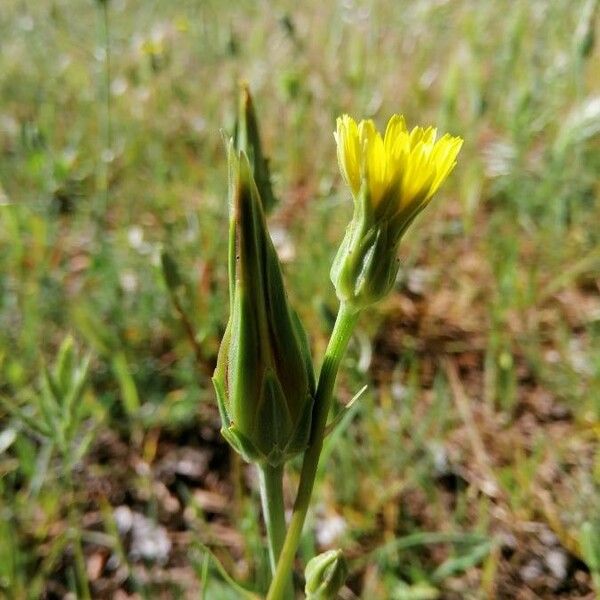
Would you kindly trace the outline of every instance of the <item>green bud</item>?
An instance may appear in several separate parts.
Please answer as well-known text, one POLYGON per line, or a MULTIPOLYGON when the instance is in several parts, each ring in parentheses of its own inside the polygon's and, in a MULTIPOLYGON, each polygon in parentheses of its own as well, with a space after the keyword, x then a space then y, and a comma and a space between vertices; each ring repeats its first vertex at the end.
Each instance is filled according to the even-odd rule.
POLYGON ((383 299, 393 289, 399 268, 398 247, 403 234, 423 207, 417 204, 390 216, 385 209, 392 204, 383 202, 378 207, 374 207, 370 199, 368 186, 364 183, 354 199, 354 215, 346 230, 344 238, 333 262, 330 275, 339 299, 357 309, 362 309, 383 299))
POLYGON ((347 564, 341 550, 331 550, 317 556, 310 560, 305 569, 305 592, 307 600, 335 600, 339 591, 344 584, 348 574, 347 564))
POLYGON ((277 466, 306 448, 310 432, 314 378, 306 337, 297 315, 289 308, 277 255, 268 232, 260 196, 246 155, 235 150, 231 141, 229 151, 230 177, 230 232, 229 255, 230 290, 230 318, 221 347, 213 380, 223 424, 222 434, 247 461, 264 462, 277 466))
POLYGON ((240 93, 238 112, 234 132, 234 147, 239 152, 243 152, 247 155, 251 165, 254 177, 263 205, 263 210, 268 214, 277 202, 273 193, 268 160, 263 154, 258 122, 248 84, 242 83, 240 93))

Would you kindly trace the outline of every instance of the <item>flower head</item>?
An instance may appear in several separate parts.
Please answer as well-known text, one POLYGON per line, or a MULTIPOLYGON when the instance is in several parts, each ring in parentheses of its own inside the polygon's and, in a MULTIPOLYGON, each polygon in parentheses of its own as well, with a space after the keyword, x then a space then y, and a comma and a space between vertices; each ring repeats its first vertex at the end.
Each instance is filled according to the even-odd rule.
POLYGON ((453 169, 463 140, 446 134, 437 140, 437 129, 417 127, 408 132, 403 116, 394 115, 388 123, 384 136, 378 132, 372 120, 364 120, 357 124, 350 116, 338 117, 335 135, 340 169, 354 196, 354 213, 331 269, 331 277, 340 300, 359 309, 381 300, 393 287, 398 271, 397 249, 403 234, 418 214, 428 205, 429 201, 453 169))
POLYGON ((456 158, 463 142, 461 138, 446 134, 436 141, 437 129, 433 127, 415 127, 409 132, 403 116, 395 115, 389 120, 384 136, 380 134, 372 120, 363 120, 358 123, 347 114, 337 118, 337 129, 334 134, 337 144, 337 154, 341 172, 356 197, 364 181, 368 188, 372 205, 376 207, 385 201, 392 202, 399 211, 412 205, 427 202, 435 193, 456 164, 456 158))

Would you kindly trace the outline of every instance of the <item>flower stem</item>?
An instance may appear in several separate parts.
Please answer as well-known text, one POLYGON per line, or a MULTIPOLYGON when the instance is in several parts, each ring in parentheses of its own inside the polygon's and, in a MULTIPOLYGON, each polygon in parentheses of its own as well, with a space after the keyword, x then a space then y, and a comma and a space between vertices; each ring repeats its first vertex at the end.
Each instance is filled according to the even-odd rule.
MULTIPOLYGON (((68 535, 71 542, 74 559, 75 576, 79 594, 83 600, 91 600, 91 595, 89 587, 84 553, 82 545, 82 539, 80 527, 81 520, 78 509, 75 488, 72 476, 71 466, 67 465, 64 478, 68 507, 67 511, 69 524, 68 535)), ((63 461, 68 463, 68 459, 63 456, 63 461)))
MULTIPOLYGON (((279 556, 283 545, 286 530, 284 501, 283 496, 283 465, 276 467, 266 464, 259 464, 258 467, 260 492, 263 515, 267 532, 271 570, 274 575, 279 556)), ((284 583, 286 595, 293 597, 293 590, 291 576, 284 583)))
POLYGON ((293 513, 274 576, 266 600, 289 600, 294 598, 286 593, 286 583, 290 578, 294 560, 309 506, 317 471, 319 459, 322 449, 328 415, 331 407, 334 387, 339 367, 359 314, 356 310, 343 303, 339 309, 336 321, 325 355, 319 378, 315 399, 315 405, 313 413, 313 425, 310 442, 304 456, 299 485, 293 513))

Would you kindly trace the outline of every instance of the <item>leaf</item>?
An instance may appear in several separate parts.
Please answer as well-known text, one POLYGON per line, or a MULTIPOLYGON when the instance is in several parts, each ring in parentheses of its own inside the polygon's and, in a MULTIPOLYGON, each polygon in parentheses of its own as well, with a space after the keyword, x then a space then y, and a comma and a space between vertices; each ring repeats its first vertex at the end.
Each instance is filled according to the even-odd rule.
POLYGON ((352 573, 356 571, 373 561, 378 561, 388 556, 389 554, 423 545, 442 544, 469 544, 480 545, 487 541, 487 538, 481 534, 475 533, 447 532, 433 532, 420 531, 395 539, 376 548, 370 552, 353 561, 352 566, 352 573))
POLYGON ((118 347, 118 342, 115 336, 101 320, 93 314, 92 309, 88 307, 78 305, 73 311, 72 317, 78 328, 81 333, 96 352, 104 356, 110 356, 111 352, 118 347))
POLYGON ((27 427, 31 432, 40 434, 46 437, 50 437, 51 430, 46 423, 39 419, 35 419, 32 415, 28 415, 22 408, 15 406, 6 398, 0 395, 0 405, 7 413, 27 427))
POLYGON ((67 439, 72 439, 72 435, 86 415, 88 410, 83 401, 83 394, 86 388, 90 359, 89 354, 77 369, 72 379, 72 386, 65 398, 63 404, 63 422, 67 439))
POLYGON ((54 370, 54 380, 56 381, 57 387, 61 389, 63 393, 71 387, 73 377, 75 369, 75 355, 72 336, 67 336, 62 343, 59 349, 54 370))
POLYGON ((437 588, 433 587, 427 583, 421 582, 411 585, 402 582, 394 589, 393 596, 393 600, 437 600, 440 596, 440 592, 437 588))
MULTIPOLYGON (((347 425, 346 421, 350 420, 356 411, 356 407, 354 407, 356 401, 360 399, 369 386, 365 385, 355 395, 338 413, 330 423, 326 426, 325 436, 327 436, 334 432, 336 428, 340 425, 341 421, 344 420, 344 424, 347 425)), ((344 425, 343 429, 345 429, 344 425)))
POLYGON ((493 546, 493 541, 487 541, 476 546, 468 553, 461 556, 452 557, 443 562, 434 572, 431 578, 434 582, 439 583, 448 577, 465 571, 481 563, 489 554, 493 546))
MULTIPOLYGON (((206 569, 205 562, 207 556, 211 560, 217 571, 222 578, 235 592, 239 594, 239 598, 246 600, 263 600, 259 595, 245 588, 236 582, 234 578, 229 574, 216 555, 211 551, 209 547, 197 541, 194 549, 203 553, 203 557, 201 567, 203 571, 206 569)), ((209 577, 205 574, 202 579, 207 583, 209 577)))
POLYGON ((126 356, 123 351, 118 351, 113 356, 111 362, 112 368, 118 382, 120 388, 123 405, 128 416, 134 416, 138 413, 140 406, 139 396, 136 384, 130 372, 126 356))
POLYGON ((326 428, 326 436, 324 440, 324 444, 319 463, 319 470, 323 469, 327 463, 328 459, 332 452, 337 441, 350 424, 360 406, 357 402, 367 388, 366 384, 350 401, 346 406, 342 408, 338 414, 326 428))

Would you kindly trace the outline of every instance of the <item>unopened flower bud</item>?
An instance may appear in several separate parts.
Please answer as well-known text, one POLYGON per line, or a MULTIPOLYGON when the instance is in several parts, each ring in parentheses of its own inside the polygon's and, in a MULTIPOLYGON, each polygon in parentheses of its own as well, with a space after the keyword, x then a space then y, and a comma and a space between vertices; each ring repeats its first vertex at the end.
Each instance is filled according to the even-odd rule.
POLYGON ((229 255, 230 291, 230 318, 220 351, 213 381, 216 389, 223 426, 222 434, 247 461, 264 462, 277 466, 305 448, 310 434, 314 380, 306 336, 297 316, 289 307, 277 255, 267 229, 263 208, 247 156, 234 149, 232 141, 229 148, 230 178, 230 232, 229 255))
POLYGON ((347 564, 341 550, 331 550, 317 556, 310 560, 305 569, 305 592, 307 600, 335 600, 339 591, 344 584, 348 574, 347 564))

